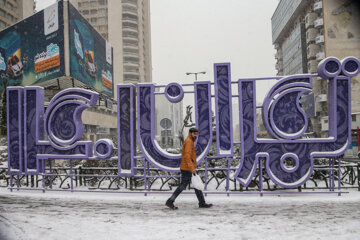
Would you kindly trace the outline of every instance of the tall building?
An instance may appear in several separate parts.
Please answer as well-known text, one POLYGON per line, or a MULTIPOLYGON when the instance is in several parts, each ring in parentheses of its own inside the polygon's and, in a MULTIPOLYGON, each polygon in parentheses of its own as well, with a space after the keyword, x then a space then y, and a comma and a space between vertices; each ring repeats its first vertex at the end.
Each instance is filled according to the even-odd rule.
POLYGON ((0 0, 0 30, 4 29, 9 26, 13 25, 15 23, 31 15, 35 12, 35 4, 34 0, 0 0))
MULTIPOLYGON (((156 115, 155 113, 156 129, 156 139, 161 147, 165 149, 180 149, 182 145, 180 138, 183 125, 183 112, 182 110, 183 106, 183 102, 176 103, 172 103, 168 101, 164 95, 157 95, 155 98, 155 103, 156 103, 155 107, 156 115)), ((187 132, 184 130, 185 138, 187 137, 187 132)))
MULTIPOLYGON (((275 56, 277 60, 276 67, 279 75, 286 75, 304 73, 316 73, 318 63, 323 59, 327 57, 332 56, 342 59, 347 56, 354 56, 360 59, 360 2, 356 0, 281 0, 278 5, 272 17, 272 39, 276 52, 275 56)), ((312 125, 309 130, 323 136, 327 136, 328 128, 327 81, 323 79, 314 79, 313 95, 308 96, 304 105, 313 106, 305 110, 310 118, 312 125)), ((359 76, 352 79, 352 112, 360 112, 360 95, 357 93, 360 91, 359 76)))
POLYGON ((152 82, 151 74, 152 70, 151 57, 150 15, 150 4, 149 0, 70 0, 73 4, 83 15, 98 31, 104 38, 108 39, 113 48, 114 64, 114 84, 125 83, 132 83, 136 84, 142 82, 152 82))

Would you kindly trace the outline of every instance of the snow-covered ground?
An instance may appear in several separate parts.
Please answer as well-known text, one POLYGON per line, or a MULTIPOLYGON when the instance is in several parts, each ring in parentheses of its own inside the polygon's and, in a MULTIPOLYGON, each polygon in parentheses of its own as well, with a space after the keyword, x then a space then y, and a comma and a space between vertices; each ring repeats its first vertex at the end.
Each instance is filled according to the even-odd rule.
POLYGON ((59 192, 48 192, 44 193, 29 191, 10 192, 6 189, 0 189, 0 239, 30 239, 97 239, 154 239, 158 240, 181 239, 234 239, 238 240, 257 239, 360 239, 360 192, 353 190, 339 197, 335 195, 267 195, 263 197, 255 196, 233 195, 229 197, 222 195, 207 195, 207 201, 215 205, 212 209, 198 209, 195 194, 180 195, 176 203, 180 209, 175 211, 165 208, 164 203, 171 194, 152 194, 148 196, 141 194, 83 193, 59 192))

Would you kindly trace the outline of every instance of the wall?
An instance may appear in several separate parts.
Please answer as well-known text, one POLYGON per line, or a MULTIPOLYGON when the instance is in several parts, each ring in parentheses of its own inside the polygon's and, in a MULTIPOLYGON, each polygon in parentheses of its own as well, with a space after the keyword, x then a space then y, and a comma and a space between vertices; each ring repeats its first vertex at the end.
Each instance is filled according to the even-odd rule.
MULTIPOLYGON (((323 2, 324 19, 325 29, 325 52, 326 56, 334 56, 339 58, 340 60, 347 56, 354 56, 360 59, 360 2, 357 0, 327 0, 323 2)), ((358 76, 352 80, 352 112, 360 112, 360 77, 358 76)))

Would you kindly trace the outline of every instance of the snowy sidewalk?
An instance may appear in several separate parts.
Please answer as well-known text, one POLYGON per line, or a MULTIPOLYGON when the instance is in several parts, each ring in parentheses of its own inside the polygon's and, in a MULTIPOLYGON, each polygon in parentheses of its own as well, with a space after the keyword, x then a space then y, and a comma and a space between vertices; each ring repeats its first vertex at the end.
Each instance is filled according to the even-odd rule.
POLYGON ((25 239, 62 239, 122 239, 154 239, 158 240, 181 239, 238 239, 350 239, 359 239, 360 233, 360 193, 354 190, 339 197, 335 195, 312 195, 252 196, 243 196, 233 195, 229 197, 221 195, 210 195, 205 199, 216 206, 210 209, 198 209, 195 194, 187 195, 180 195, 176 203, 179 209, 175 211, 167 209, 164 204, 170 194, 152 195, 146 197, 140 194, 75 193, 65 192, 48 192, 44 194, 40 192, 21 191, 12 193, 6 189, 0 189, 0 240, 25 239))

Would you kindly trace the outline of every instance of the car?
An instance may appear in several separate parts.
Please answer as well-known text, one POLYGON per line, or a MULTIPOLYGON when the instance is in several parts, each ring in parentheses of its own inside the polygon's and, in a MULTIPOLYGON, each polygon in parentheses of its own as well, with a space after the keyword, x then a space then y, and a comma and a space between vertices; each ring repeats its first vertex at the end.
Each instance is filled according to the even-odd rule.
POLYGON ((8 63, 8 73, 10 76, 10 77, 14 79, 20 77, 23 73, 23 65, 21 61, 19 59, 17 55, 13 55, 9 58, 8 63))
POLYGON ((85 51, 85 66, 86 70, 91 77, 96 78, 96 67, 94 61, 94 60, 91 53, 89 51, 85 51))

